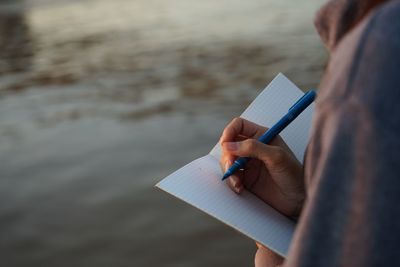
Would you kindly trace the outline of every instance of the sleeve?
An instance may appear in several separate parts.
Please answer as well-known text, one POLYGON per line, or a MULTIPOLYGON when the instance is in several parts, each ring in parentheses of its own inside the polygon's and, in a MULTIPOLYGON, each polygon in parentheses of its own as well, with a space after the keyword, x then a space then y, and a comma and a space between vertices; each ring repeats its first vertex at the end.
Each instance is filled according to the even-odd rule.
POLYGON ((330 266, 368 267, 379 266, 400 266, 400 101, 400 1, 392 1, 373 13, 344 38, 333 53, 320 89, 311 138, 306 157, 305 173, 307 185, 307 200, 296 231, 285 266, 295 267, 330 266))

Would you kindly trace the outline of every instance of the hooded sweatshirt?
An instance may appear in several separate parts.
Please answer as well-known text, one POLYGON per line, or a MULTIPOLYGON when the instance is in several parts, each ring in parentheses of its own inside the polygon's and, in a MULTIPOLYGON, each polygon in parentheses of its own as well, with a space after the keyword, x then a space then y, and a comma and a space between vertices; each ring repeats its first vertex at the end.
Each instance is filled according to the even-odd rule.
POLYGON ((349 267, 400 266, 400 0, 375 1, 369 0, 335 0, 329 2, 318 12, 315 23, 323 41, 330 52, 330 59, 319 90, 310 141, 305 158, 305 175, 307 191, 307 198, 284 267, 331 267, 344 266, 349 267))

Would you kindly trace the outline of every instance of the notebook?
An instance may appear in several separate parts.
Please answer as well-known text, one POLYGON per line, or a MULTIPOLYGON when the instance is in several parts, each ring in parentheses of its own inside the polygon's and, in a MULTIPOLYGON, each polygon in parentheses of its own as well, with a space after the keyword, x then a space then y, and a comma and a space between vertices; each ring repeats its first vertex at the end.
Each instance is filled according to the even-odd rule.
MULTIPOLYGON (((186 202, 219 220, 284 257, 287 255, 295 227, 294 222, 271 207, 250 192, 245 190, 239 195, 233 192, 221 178, 223 174, 219 164, 219 159, 221 155, 221 149, 220 144, 216 144, 209 154, 193 161, 160 181, 156 186, 168 193, 186 202)), ((241 117, 267 127, 272 127, 304 93, 282 74, 278 74, 273 80, 257 97, 243 113, 241 117)), ((282 131, 280 135, 295 154, 298 160, 302 162, 308 139, 314 105, 312 104, 287 127, 282 131)))

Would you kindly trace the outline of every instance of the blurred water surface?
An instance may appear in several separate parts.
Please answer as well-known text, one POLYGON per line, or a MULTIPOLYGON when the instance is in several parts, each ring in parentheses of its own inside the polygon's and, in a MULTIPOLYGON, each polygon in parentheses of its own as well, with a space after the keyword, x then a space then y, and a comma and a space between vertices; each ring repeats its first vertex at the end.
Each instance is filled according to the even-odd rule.
POLYGON ((209 1, 181 0, 41 0, 9 1, 1 0, 0 5, 0 255, 3 266, 251 266, 255 248, 252 241, 193 208, 155 189, 154 184, 177 168, 208 152, 217 141, 222 129, 231 118, 238 115, 278 72, 283 72, 303 89, 317 86, 326 60, 326 55, 312 26, 314 13, 323 1, 255 0, 248 1, 230 0, 209 1))

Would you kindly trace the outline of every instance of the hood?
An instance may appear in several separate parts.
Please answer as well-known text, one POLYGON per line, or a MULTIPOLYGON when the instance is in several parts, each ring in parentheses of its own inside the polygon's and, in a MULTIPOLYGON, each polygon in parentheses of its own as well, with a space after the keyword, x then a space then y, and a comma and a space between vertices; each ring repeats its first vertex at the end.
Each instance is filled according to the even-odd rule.
POLYGON ((350 31, 370 12, 379 5, 386 2, 392 1, 394 0, 331 0, 318 11, 314 22, 317 30, 323 42, 329 50, 333 50, 342 38, 350 31))

